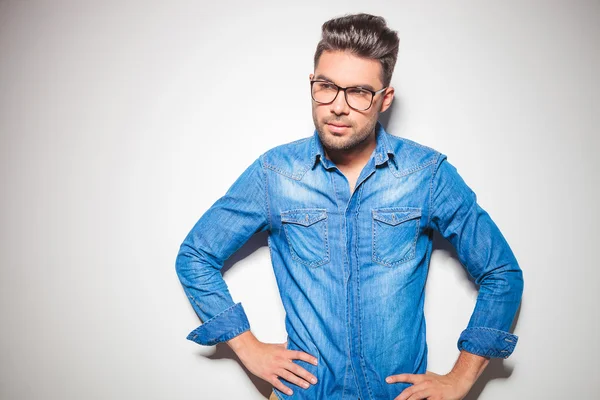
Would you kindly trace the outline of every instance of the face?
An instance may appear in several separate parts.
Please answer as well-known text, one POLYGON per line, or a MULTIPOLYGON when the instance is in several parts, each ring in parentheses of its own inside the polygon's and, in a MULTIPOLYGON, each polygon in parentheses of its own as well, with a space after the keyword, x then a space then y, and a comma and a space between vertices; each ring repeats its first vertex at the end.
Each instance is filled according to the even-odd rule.
MULTIPOLYGON (((340 151, 347 151, 357 149, 366 144, 370 139, 374 139, 376 124, 380 113, 385 111, 391 104, 393 97, 394 89, 390 87, 383 92, 376 94, 370 109, 363 111, 358 111, 349 107, 341 90, 334 101, 328 104, 320 104, 311 99, 312 103, 312 113, 314 124, 325 150, 340 151), (332 125, 342 125, 345 127, 336 127, 332 125)), ((313 74, 308 77, 312 79, 324 79, 342 87, 355 86, 362 86, 377 91, 384 87, 380 77, 382 69, 380 62, 376 60, 360 58, 353 55, 348 52, 338 51, 333 52, 325 51, 321 56, 313 74)))

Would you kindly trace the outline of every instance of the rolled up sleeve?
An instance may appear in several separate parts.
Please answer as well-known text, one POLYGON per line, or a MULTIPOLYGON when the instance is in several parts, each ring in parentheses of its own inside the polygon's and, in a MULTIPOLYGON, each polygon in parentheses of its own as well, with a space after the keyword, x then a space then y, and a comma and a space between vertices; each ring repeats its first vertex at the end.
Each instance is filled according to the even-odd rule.
POLYGON ((250 324, 241 303, 234 303, 221 272, 224 262, 255 234, 270 229, 266 192, 266 177, 261 160, 262 156, 254 161, 237 179, 223 196, 216 201, 199 219, 185 238, 179 249, 175 263, 176 271, 185 293, 195 312, 203 323, 187 335, 187 339, 202 345, 211 345, 228 340, 250 329, 250 324))
POLYGON ((458 349, 486 357, 507 358, 513 353, 518 337, 509 331, 521 301, 523 289, 523 273, 509 245, 490 215, 477 203, 476 195, 458 173, 456 168, 447 161, 447 155, 440 154, 432 178, 430 195, 430 226, 436 230, 452 244, 456 250, 459 260, 479 287, 476 304, 467 327, 461 334, 457 343, 458 349))
POLYGON ((220 342, 226 341, 240 334, 245 331, 250 329, 249 322, 241 303, 237 303, 211 318, 188 334, 187 339, 202 345, 213 345, 220 342))

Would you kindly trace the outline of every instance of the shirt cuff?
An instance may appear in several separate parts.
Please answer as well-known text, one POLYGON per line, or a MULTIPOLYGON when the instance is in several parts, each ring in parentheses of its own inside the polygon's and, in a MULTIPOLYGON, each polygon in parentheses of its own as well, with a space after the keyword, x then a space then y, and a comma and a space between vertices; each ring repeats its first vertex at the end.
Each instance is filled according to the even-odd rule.
POLYGON ((502 358, 506 359, 512 354, 518 340, 518 336, 505 331, 484 327, 471 327, 464 330, 458 339, 457 346, 459 350, 464 350, 471 353, 485 357, 502 358))
POLYGON ((208 346, 229 340, 238 335, 250 329, 249 321, 240 302, 214 316, 188 334, 186 338, 199 344, 208 346))

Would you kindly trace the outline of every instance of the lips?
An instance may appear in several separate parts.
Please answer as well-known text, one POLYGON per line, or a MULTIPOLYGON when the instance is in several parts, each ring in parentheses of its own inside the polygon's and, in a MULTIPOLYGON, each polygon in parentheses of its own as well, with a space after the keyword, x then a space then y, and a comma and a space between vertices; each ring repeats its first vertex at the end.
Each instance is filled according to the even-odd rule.
POLYGON ((332 123, 328 123, 328 125, 329 125, 340 128, 346 127, 350 127, 347 125, 332 123))
POLYGON ((345 125, 337 125, 329 123, 328 124, 328 129, 331 133, 338 134, 345 134, 348 130, 349 126, 345 125))

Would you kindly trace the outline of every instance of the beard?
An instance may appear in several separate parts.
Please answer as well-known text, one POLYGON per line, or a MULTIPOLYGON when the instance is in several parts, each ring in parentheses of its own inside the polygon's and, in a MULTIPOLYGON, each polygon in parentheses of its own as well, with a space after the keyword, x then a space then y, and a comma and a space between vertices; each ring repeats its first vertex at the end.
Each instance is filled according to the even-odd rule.
POLYGON ((377 121, 377 116, 372 120, 368 122, 365 126, 361 127, 357 130, 355 126, 344 120, 328 119, 327 122, 337 122, 350 125, 346 133, 339 136, 330 132, 326 131, 326 122, 319 122, 313 109, 313 121, 319 137, 324 148, 329 152, 342 151, 349 151, 361 148, 369 139, 374 132, 377 121))

